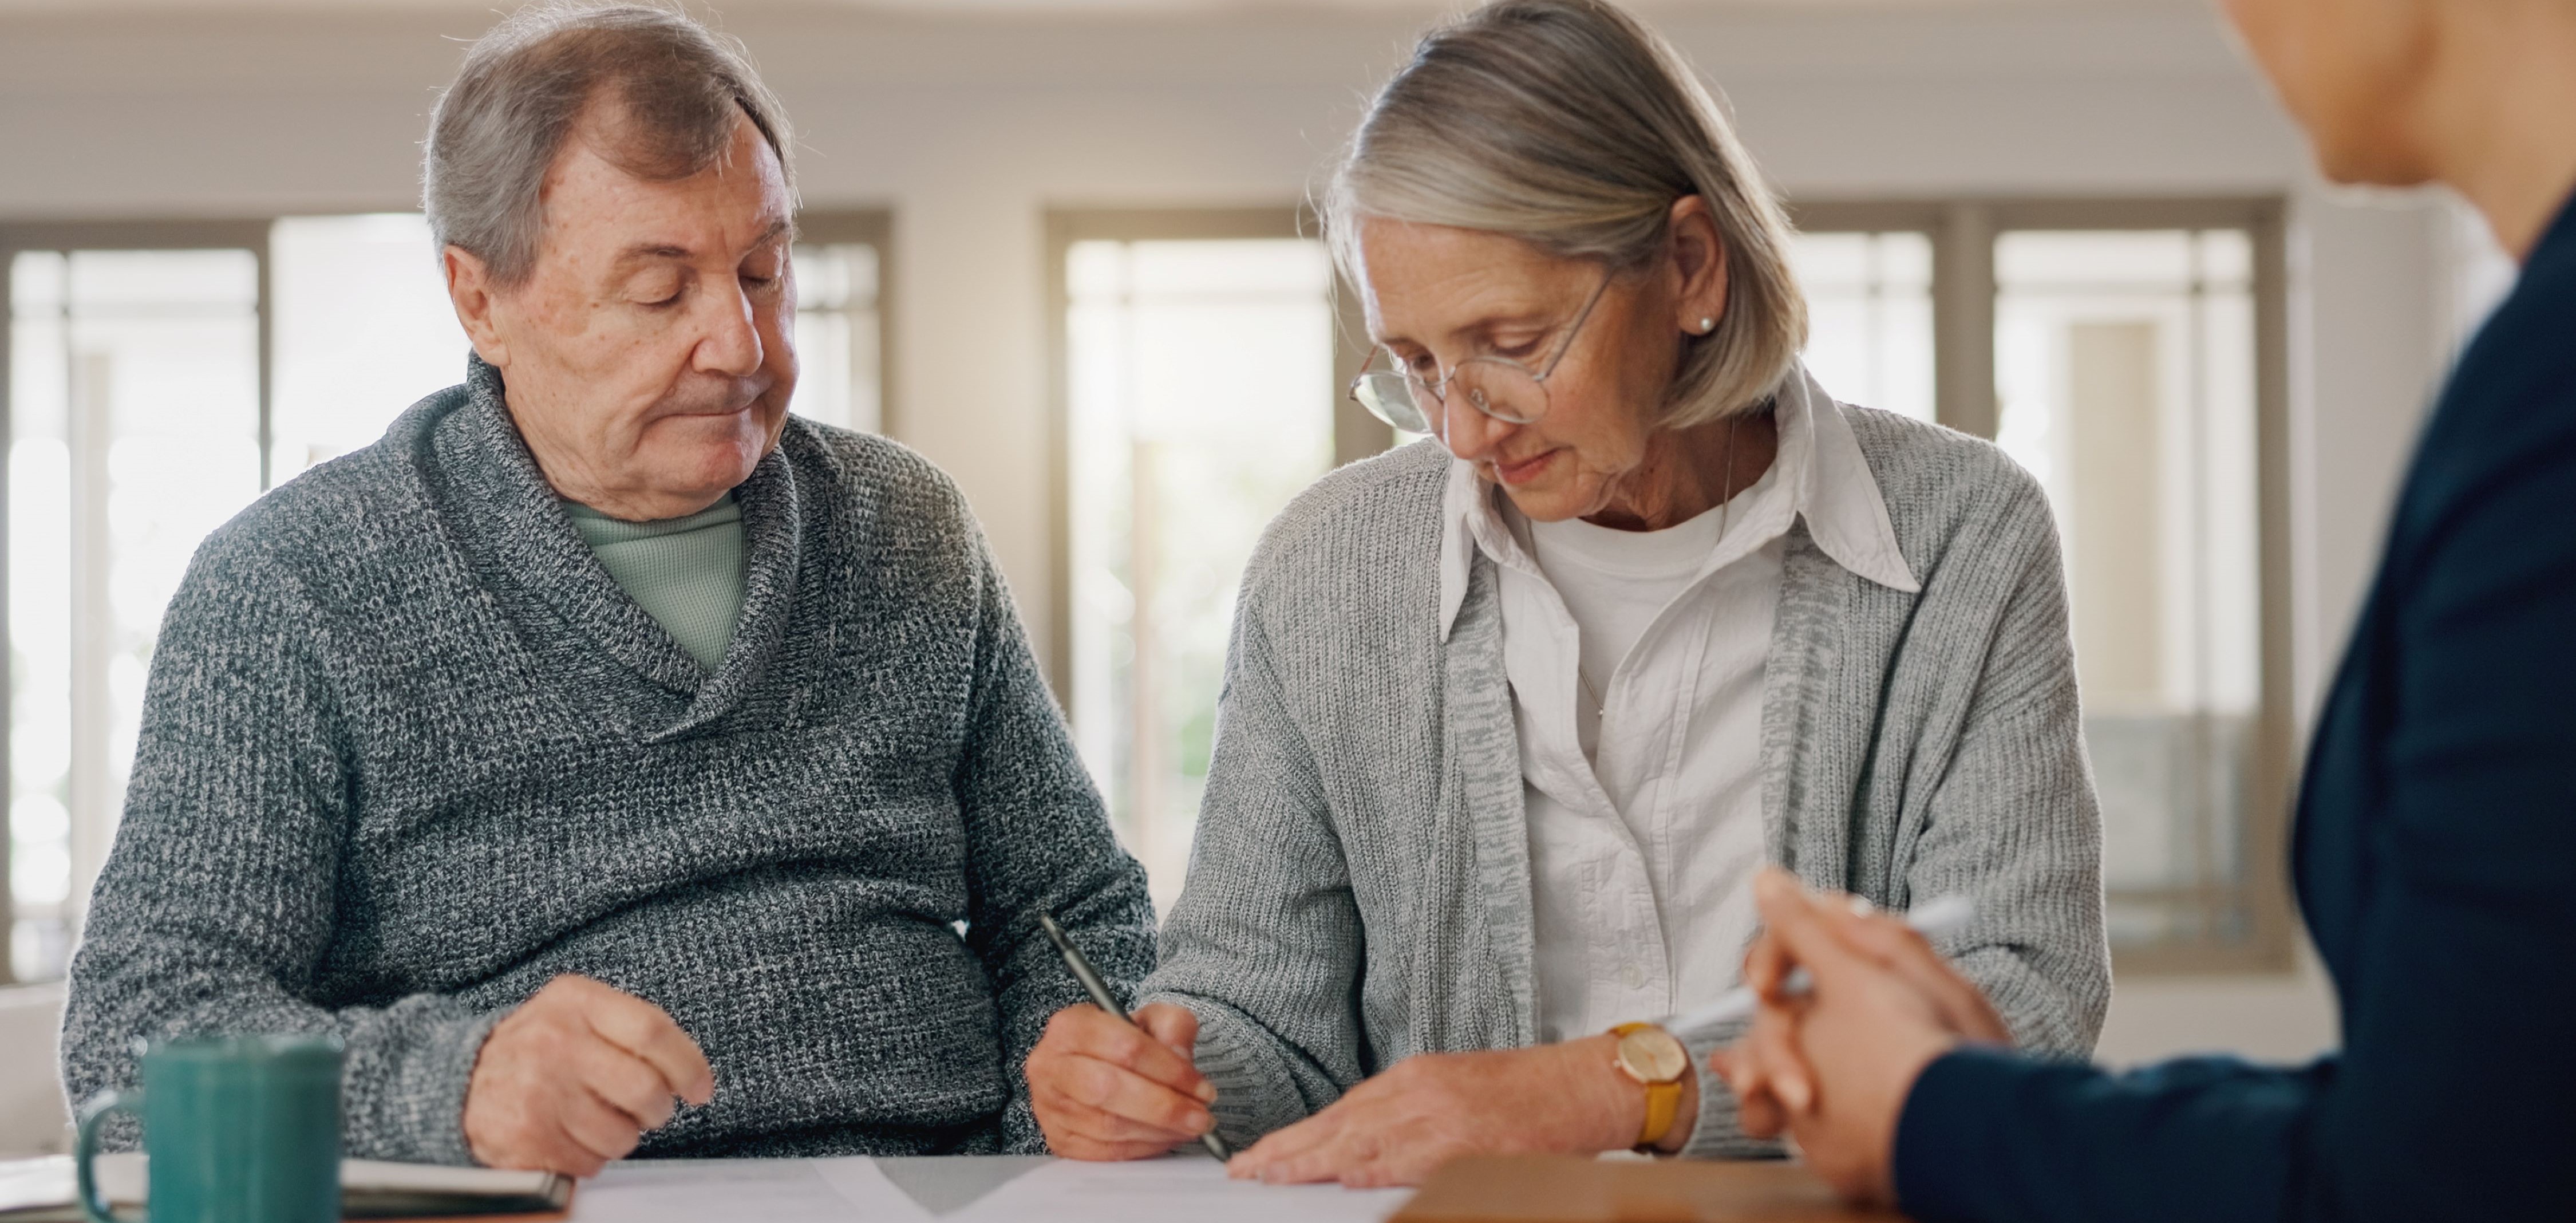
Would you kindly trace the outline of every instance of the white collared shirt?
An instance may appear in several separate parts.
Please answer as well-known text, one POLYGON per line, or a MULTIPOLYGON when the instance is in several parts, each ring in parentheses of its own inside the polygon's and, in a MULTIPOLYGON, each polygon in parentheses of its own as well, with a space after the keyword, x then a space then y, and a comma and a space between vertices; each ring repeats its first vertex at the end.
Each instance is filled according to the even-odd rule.
POLYGON ((1442 586, 1444 635, 1463 600, 1474 549, 1496 563, 1507 676, 1513 690, 1530 848, 1538 1027, 1542 1040, 1557 1041, 1701 1006, 1734 986, 1756 920, 1749 882, 1764 859, 1760 741, 1763 677, 1781 586, 1787 532, 1800 518, 1824 554, 1861 577, 1904 592, 1919 589, 1898 548, 1882 497, 1840 409, 1802 369, 1785 384, 1775 410, 1780 442, 1771 469, 1723 508, 1659 532, 1626 534, 1580 522, 1529 524, 1463 463, 1454 463, 1444 511, 1442 586))

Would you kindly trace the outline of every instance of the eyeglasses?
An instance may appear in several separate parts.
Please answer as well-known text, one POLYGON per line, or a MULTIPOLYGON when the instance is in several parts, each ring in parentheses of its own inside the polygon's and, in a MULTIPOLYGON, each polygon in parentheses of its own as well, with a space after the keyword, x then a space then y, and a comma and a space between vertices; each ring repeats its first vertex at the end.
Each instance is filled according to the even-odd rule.
POLYGON ((1535 371, 1520 362, 1494 355, 1466 357, 1436 382, 1428 382, 1408 370, 1363 372, 1351 385, 1349 395, 1380 420, 1408 433, 1445 435, 1446 409, 1453 395, 1492 419, 1515 424, 1531 424, 1546 414, 1549 403, 1545 382, 1564 358, 1612 279, 1606 275, 1561 337, 1553 354, 1535 371))

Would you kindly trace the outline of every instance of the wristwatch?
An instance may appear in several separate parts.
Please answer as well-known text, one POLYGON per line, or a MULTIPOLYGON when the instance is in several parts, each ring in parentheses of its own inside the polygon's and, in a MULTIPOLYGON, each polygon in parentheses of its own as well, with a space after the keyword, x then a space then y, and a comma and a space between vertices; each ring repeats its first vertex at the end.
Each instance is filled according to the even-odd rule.
POLYGON ((1650 1152, 1672 1131, 1682 1094, 1681 1079, 1690 1069, 1690 1056, 1678 1038, 1655 1024, 1638 1022, 1617 1026, 1609 1033, 1619 1038, 1614 1063, 1620 1072, 1646 1089, 1646 1116, 1634 1148, 1650 1152))

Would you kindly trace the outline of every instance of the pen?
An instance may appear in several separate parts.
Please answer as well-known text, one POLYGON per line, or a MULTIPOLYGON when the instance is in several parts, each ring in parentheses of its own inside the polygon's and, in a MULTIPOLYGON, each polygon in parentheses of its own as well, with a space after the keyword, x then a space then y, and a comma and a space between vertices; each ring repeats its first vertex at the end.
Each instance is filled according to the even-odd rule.
MULTIPOLYGON (((1758 997, 1750 987, 1738 987, 1704 1008, 1662 1024, 1674 1036, 1684 1039, 1700 1036, 1725 1023, 1751 1016, 1758 1006, 1758 997)), ((1967 896, 1953 894, 1932 899, 1910 909, 1903 919, 1909 927, 1928 937, 1944 935, 1964 928, 1974 915, 1974 904, 1967 896)), ((1794 969, 1783 983, 1784 992, 1795 995, 1812 990, 1812 978, 1803 966, 1794 969)))
MULTIPOLYGON (((1037 919, 1043 931, 1059 952, 1069 970, 1099 1007, 1122 1021, 1133 1023, 1132 1018, 1058 923, 1049 914, 1039 913, 1037 919)), ((1221 1162, 1230 1160, 1230 1151, 1221 1139, 1212 1131, 1200 1135, 1200 1140, 1209 1152, 1221 1162)))

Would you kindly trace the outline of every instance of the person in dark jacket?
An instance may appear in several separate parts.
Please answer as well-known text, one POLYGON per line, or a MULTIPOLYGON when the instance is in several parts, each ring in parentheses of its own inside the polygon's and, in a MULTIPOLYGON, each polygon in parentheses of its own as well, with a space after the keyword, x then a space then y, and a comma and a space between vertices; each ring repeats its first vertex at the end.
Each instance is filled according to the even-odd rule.
POLYGON ((1816 1167, 1850 1197, 1891 1202, 1921 1222, 2557 1219, 2576 1217, 2576 1183, 2565 1173, 2576 1138, 2576 648, 2576 227, 2576 2, 2552 0, 2229 0, 2230 14, 2336 180, 2378 184, 2444 183, 2466 196, 2524 268, 2517 287, 2471 343, 2428 424, 2399 499, 2380 568, 2316 728, 2296 819, 2293 856, 2299 904, 2339 994, 2343 1049, 2302 1068, 2195 1057, 2123 1074, 2019 1057, 1981 1042, 1995 1024, 1976 992, 1894 922, 1772 877, 1761 886, 1769 931, 1753 952, 1747 977, 1769 992, 1753 1033, 1714 1062, 1745 1099, 1748 1128, 1791 1131, 1816 1167), (1791 964, 1813 973, 1812 995, 1781 988, 1791 964))

